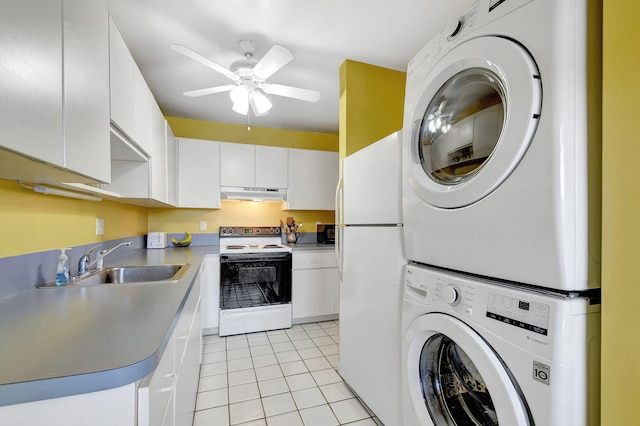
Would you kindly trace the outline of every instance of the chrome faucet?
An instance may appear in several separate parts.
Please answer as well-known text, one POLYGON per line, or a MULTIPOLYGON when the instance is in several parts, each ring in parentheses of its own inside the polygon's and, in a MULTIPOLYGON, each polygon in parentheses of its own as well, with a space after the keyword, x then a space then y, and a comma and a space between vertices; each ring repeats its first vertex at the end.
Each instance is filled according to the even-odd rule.
POLYGON ((100 251, 95 259, 91 260, 90 257, 91 253, 96 249, 102 246, 102 243, 92 248, 83 255, 80 259, 78 265, 78 276, 81 276, 87 274, 92 266, 97 265, 97 269, 102 269, 102 263, 104 258, 118 248, 124 246, 131 246, 132 241, 128 241, 126 242, 122 242, 115 245, 106 250, 100 251))

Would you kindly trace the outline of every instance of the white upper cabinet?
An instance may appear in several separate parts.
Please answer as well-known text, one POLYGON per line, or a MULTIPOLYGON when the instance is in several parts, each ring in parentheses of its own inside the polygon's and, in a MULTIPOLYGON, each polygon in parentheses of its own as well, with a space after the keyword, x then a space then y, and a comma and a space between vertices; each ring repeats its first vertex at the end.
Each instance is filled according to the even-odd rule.
POLYGON ((151 198, 162 203, 168 203, 168 163, 167 136, 166 130, 167 128, 166 121, 160 109, 154 101, 150 106, 151 118, 150 138, 151 142, 150 148, 151 162, 150 170, 151 176, 151 198))
POLYGON ((255 146, 253 145, 234 143, 228 143, 222 142, 220 145, 220 186, 251 187, 255 186, 255 146))
POLYGON ((104 182, 111 181, 109 122, 109 64, 108 11, 100 0, 64 0, 64 136, 66 163, 66 168, 104 182))
POLYGON ((288 149, 283 147, 261 146, 256 146, 256 186, 268 188, 287 188, 288 172, 288 149))
POLYGON ((324 157, 325 155, 326 178, 325 182, 326 188, 326 194, 325 205, 327 210, 336 210, 335 200, 336 190, 339 178, 339 152, 325 152, 324 157))
POLYGON ((178 138, 178 207, 191 208, 220 208, 220 175, 219 171, 220 159, 220 142, 183 138, 178 138))
POLYGON ((165 119, 165 128, 167 156, 167 171, 166 175, 167 181, 167 204, 174 206, 176 206, 178 202, 177 196, 178 186, 178 165, 177 161, 178 153, 177 140, 168 122, 165 119))
POLYGON ((110 19, 109 39, 110 41, 109 49, 110 55, 110 108, 111 120, 116 127, 120 129, 123 133, 133 139, 136 133, 135 108, 135 78, 134 76, 135 62, 114 22, 110 19))
POLYGON ((335 210, 334 192, 338 177, 338 156, 335 152, 300 149, 289 149, 289 168, 287 202, 287 210, 335 210))
POLYGON ((0 5, 0 144, 4 147, 49 163, 63 167, 62 90, 62 1, 16 0, 3 0, 0 5))
MULTIPOLYGON (((70 171, 79 176, 75 180, 87 183, 109 181, 109 134, 104 122, 109 100, 108 93, 108 43, 107 10, 100 1, 58 0, 44 2, 33 0, 9 0, 0 2, 0 147, 70 171)), ((26 179, 30 176, 41 181, 52 181, 60 172, 53 169, 49 172, 40 168, 36 174, 27 167, 9 172, 10 167, 3 167, 3 178, 26 179)))
POLYGON ((287 188, 287 148, 222 142, 220 146, 220 185, 226 187, 250 187, 287 188))

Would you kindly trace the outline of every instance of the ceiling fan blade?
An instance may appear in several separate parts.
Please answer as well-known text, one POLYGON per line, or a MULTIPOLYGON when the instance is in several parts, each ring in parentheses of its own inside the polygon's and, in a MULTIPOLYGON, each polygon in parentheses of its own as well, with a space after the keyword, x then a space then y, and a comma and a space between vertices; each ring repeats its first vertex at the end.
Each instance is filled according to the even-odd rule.
POLYGON ((279 45, 274 45, 266 54, 255 66, 253 69, 253 74, 261 79, 266 79, 282 68, 292 60, 293 60, 293 55, 288 49, 279 45))
POLYGON ((234 81, 239 81, 239 78, 233 72, 226 68, 207 58, 199 53, 194 51, 186 46, 174 44, 170 47, 175 51, 208 67, 234 81))
POLYGON ((320 92, 314 90, 306 89, 283 85, 275 84, 266 84, 262 87, 266 94, 271 94, 286 97, 297 99, 309 102, 317 102, 321 96, 320 92))
POLYGON ((229 91, 238 86, 233 84, 229 85, 218 86, 207 88, 190 91, 182 93, 186 96, 191 97, 196 97, 229 91))

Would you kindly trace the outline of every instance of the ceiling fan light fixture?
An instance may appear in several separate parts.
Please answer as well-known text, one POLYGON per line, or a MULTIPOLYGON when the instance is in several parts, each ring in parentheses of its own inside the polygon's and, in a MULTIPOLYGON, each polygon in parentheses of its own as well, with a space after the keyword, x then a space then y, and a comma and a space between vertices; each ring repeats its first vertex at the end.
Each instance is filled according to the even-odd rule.
POLYGON ((249 107, 249 92, 244 85, 240 85, 233 89, 230 93, 230 97, 233 103, 232 109, 236 112, 243 115, 247 115, 249 107))
POLYGON ((265 115, 271 110, 272 104, 265 95, 258 91, 253 91, 251 94, 251 101, 253 101, 253 104, 256 115, 265 115))

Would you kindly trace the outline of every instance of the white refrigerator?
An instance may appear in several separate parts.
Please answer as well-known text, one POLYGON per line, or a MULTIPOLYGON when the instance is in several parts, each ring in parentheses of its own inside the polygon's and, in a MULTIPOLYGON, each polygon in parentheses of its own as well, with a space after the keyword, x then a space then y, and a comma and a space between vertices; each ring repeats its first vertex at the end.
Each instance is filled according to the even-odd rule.
POLYGON ((338 371, 347 383, 386 426, 401 426, 401 364, 400 343, 403 270, 407 262, 405 257, 402 222, 401 137, 397 132, 343 159, 342 177, 337 190, 337 236, 336 247, 340 276, 340 349, 338 371))

